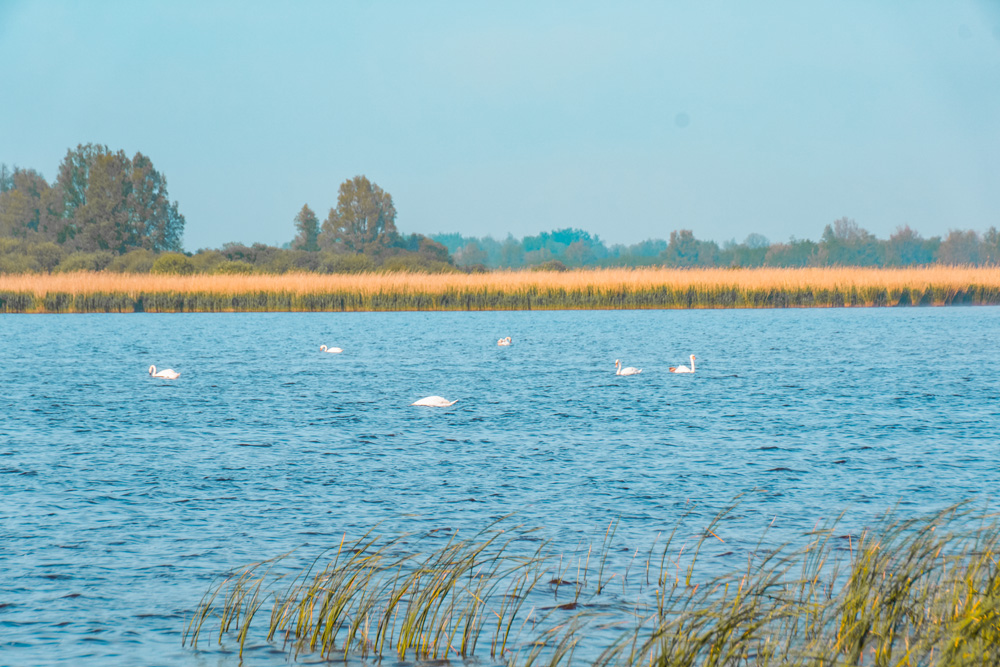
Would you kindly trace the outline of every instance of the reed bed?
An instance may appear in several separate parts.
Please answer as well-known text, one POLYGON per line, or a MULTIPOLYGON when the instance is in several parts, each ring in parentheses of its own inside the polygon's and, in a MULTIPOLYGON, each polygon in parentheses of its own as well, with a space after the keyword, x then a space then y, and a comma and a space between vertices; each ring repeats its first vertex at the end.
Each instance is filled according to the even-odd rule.
POLYGON ((890 666, 997 664, 1000 659, 1000 529, 994 516, 970 510, 967 503, 921 519, 901 519, 891 513, 860 535, 840 534, 835 525, 806 534, 805 546, 794 550, 757 547, 747 552, 745 569, 709 579, 700 574, 699 555, 718 535, 720 516, 691 542, 677 546, 677 530, 662 547, 616 571, 609 556, 617 548, 610 525, 600 548, 568 559, 548 553, 546 542, 525 551, 531 532, 495 525, 468 539, 451 538, 434 546, 435 536, 384 538, 371 534, 337 547, 325 563, 322 558, 303 571, 281 573, 283 558, 242 568, 208 590, 184 635, 192 647, 208 632, 221 644, 236 644, 241 653, 251 633, 296 655, 367 661, 391 657, 401 660, 483 659, 523 666, 585 664, 604 666, 864 665, 890 666))
POLYGON ((0 312, 178 312, 471 310, 823 307, 976 304, 1000 305, 1000 267, 931 267, 890 269, 844 268, 678 269, 610 269, 563 272, 499 272, 483 274, 430 274, 380 273, 333 275, 304 273, 273 275, 169 275, 92 272, 0 275, 0 312))

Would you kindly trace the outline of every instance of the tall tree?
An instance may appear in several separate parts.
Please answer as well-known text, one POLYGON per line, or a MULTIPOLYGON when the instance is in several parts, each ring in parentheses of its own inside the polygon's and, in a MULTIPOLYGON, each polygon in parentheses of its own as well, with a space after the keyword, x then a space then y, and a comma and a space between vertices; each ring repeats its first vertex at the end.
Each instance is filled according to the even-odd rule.
POLYGON ((318 219, 316 215, 308 205, 304 205, 294 219, 295 227, 297 231, 297 235, 292 244, 293 249, 311 251, 319 251, 319 246, 318 241, 320 229, 318 219))
POLYGON ((117 153, 104 153, 96 155, 87 166, 87 180, 84 192, 84 203, 73 208, 74 244, 81 250, 89 252, 105 250, 121 255, 131 248, 141 247, 138 237, 138 231, 133 227, 127 204, 131 189, 128 159, 122 150, 117 153))
POLYGON ((372 183, 362 174, 344 182, 339 188, 337 208, 331 210, 323 223, 319 244, 324 247, 340 248, 349 252, 375 254, 395 241, 398 235, 395 224, 396 211, 393 205, 391 195, 372 183))
POLYGON ((147 156, 137 152, 131 162, 130 176, 131 186, 127 202, 129 232, 132 238, 140 247, 158 252, 169 251, 177 252, 182 250, 182 239, 185 218, 179 213, 177 202, 170 203, 168 195, 166 178, 153 167, 152 162, 147 156))
POLYGON ((10 175, 8 189, 0 194, 0 236, 18 237, 33 240, 53 240, 61 224, 61 195, 57 189, 50 187, 42 175, 31 169, 15 169, 10 175))
POLYGON ((133 249, 143 248, 158 252, 180 250, 185 219, 179 212, 177 202, 169 202, 165 177, 156 171, 148 157, 138 152, 131 161, 122 150, 112 154, 106 146, 86 144, 69 151, 60 166, 57 184, 62 197, 62 215, 65 221, 55 240, 62 243, 70 243, 84 250, 108 250, 121 254, 133 249))

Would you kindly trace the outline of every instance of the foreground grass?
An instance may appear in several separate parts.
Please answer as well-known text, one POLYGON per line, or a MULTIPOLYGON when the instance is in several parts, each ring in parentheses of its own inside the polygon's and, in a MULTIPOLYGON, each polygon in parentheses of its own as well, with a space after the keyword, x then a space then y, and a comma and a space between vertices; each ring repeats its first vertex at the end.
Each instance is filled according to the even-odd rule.
POLYGON ((484 274, 433 274, 377 273, 341 275, 297 274, 269 275, 161 275, 94 272, 0 275, 0 312, 186 312, 299 311, 493 310, 668 308, 740 308, 1000 304, 1000 267, 932 267, 893 269, 841 268, 778 269, 616 269, 561 272, 499 272, 484 274))
POLYGON ((495 526, 467 539, 429 535, 385 539, 371 534, 337 547, 331 555, 300 572, 282 571, 282 558, 242 568, 207 592, 184 636, 192 646, 207 633, 222 645, 260 645, 264 639, 294 654, 333 658, 432 660, 485 657, 508 664, 677 665, 878 665, 891 666, 996 664, 1000 658, 1000 529, 995 518, 958 506, 924 519, 903 520, 890 515, 862 535, 838 535, 834 527, 808 533, 806 546, 794 551, 755 549, 746 554, 747 567, 719 578, 701 578, 698 558, 706 541, 718 539, 718 517, 695 541, 678 545, 677 532, 663 546, 629 562, 623 571, 611 568, 614 526, 609 527, 601 548, 569 560, 548 553, 545 543, 525 551, 532 532, 495 526))

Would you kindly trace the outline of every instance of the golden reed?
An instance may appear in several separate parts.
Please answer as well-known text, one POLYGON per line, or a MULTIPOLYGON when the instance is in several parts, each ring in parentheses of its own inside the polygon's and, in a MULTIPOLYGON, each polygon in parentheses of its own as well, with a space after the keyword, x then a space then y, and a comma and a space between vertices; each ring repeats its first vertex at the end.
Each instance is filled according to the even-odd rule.
POLYGON ((0 275, 0 312, 67 312, 325 310, 480 310, 503 309, 801 307, 984 304, 1000 304, 1000 267, 930 267, 889 269, 846 267, 819 268, 697 269, 607 269, 560 272, 509 271, 478 274, 410 274, 406 273, 241 275, 167 275, 94 272, 0 275))

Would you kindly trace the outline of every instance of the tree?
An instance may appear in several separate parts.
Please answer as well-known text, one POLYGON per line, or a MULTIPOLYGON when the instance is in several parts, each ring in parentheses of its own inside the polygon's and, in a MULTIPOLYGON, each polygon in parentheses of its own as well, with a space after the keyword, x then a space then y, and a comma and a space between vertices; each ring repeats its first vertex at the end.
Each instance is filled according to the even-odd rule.
POLYGON ((313 211, 306 205, 304 205, 294 219, 295 227, 298 233, 291 246, 295 249, 309 251, 319 251, 318 239, 320 231, 318 219, 313 211))
POLYGON ((72 243, 82 250, 108 250, 121 255, 132 249, 143 248, 156 252, 180 250, 185 219, 179 212, 177 202, 171 203, 168 198, 166 178, 156 171, 148 157, 138 152, 131 160, 122 151, 113 153, 105 146, 86 144, 69 151, 60 166, 57 184, 62 199, 61 214, 63 223, 54 236, 59 243, 72 243))
POLYGON ((525 258, 525 250, 523 244, 510 235, 501 244, 499 256, 499 265, 503 267, 516 268, 523 265, 525 258))
POLYGON ((100 250, 108 250, 115 254, 124 254, 128 249, 141 246, 138 238, 138 231, 132 226, 127 205, 127 201, 131 192, 131 183, 128 171, 128 159, 122 150, 117 153, 104 152, 95 156, 87 166, 87 180, 84 192, 84 203, 76 205, 73 210, 74 234, 75 245, 81 250, 89 252, 100 250))
POLYGON ((923 239, 921 235, 907 225, 897 227, 886 244, 886 266, 906 266, 932 263, 934 257, 934 250, 931 243, 923 239))
POLYGON ((820 241, 821 258, 824 263, 834 265, 871 266, 881 264, 882 254, 877 239, 870 233, 861 227, 852 219, 844 217, 834 221, 833 225, 827 225, 824 230, 820 241))
POLYGON ((789 267, 800 267, 817 265, 819 245, 808 239, 798 240, 793 237, 786 243, 778 243, 771 245, 768 249, 764 259, 764 265, 768 266, 789 267))
POLYGON ((970 230, 966 231, 951 230, 938 249, 937 259, 940 263, 952 265, 972 265, 979 264, 981 260, 979 235, 974 231, 970 230))
POLYGON ((129 218, 128 222, 134 240, 143 248, 156 252, 171 251, 178 252, 182 250, 182 239, 185 220, 178 210, 177 202, 170 203, 168 195, 166 178, 153 168, 152 161, 146 156, 137 152, 131 161, 131 171, 130 175, 131 187, 127 203, 129 218))
POLYGON ((320 245, 325 248, 337 248, 356 253, 377 254, 392 244, 398 236, 395 224, 396 213, 391 196, 364 176, 360 175, 341 184, 339 191, 337 208, 331 210, 322 225, 320 236, 320 245))
POLYGON ((61 196, 57 189, 51 188, 42 175, 31 169, 15 169, 9 176, 9 188, 0 194, 0 236, 15 237, 37 240, 51 240, 55 238, 56 230, 62 226, 61 205, 61 196))
POLYGON ((4 163, 0 163, 0 195, 14 188, 13 179, 13 174, 16 169, 16 165, 13 170, 4 163))
POLYGON ((469 241, 466 245, 455 251, 454 255, 456 263, 462 266, 485 264, 488 262, 488 255, 475 241, 469 241))
POLYGON ((983 263, 994 265, 1000 264, 1000 233, 995 226, 991 226, 983 236, 981 246, 981 259, 983 263))
POLYGON ((671 231, 668 247, 661 253, 661 258, 665 264, 673 266, 711 266, 715 265, 719 247, 713 242, 696 240, 691 230, 671 231))

